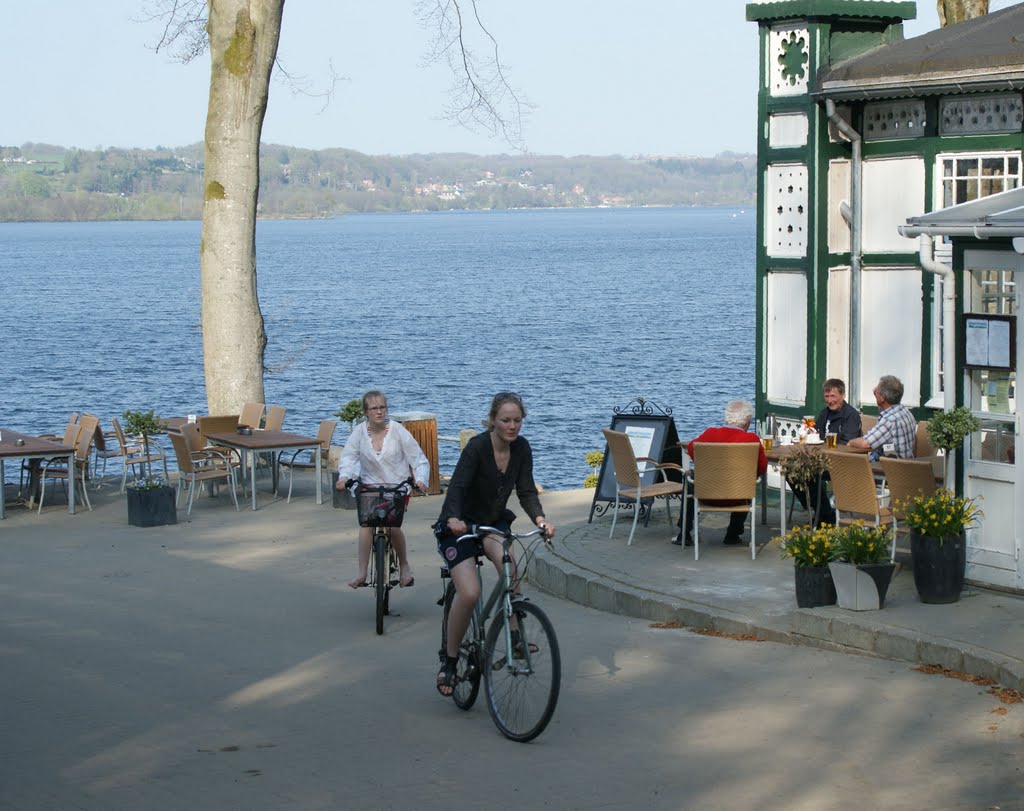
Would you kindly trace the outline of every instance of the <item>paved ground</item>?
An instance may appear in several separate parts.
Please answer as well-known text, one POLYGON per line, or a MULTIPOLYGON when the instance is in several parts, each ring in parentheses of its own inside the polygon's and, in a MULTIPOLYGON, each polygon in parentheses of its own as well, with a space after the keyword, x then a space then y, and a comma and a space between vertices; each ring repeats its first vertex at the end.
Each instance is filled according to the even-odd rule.
MULTIPOLYGON (((15 509, 0 526, 0 728, 0 807, 16 809, 434 808, 473 803, 498 808, 981 808, 1021 808, 1021 707, 1007 707, 985 690, 959 681, 923 676, 904 663, 807 647, 715 639, 534 594, 555 618, 564 658, 563 693, 552 726, 530 746, 509 744, 494 731, 482 702, 465 715, 435 694, 439 581, 426 527, 440 509, 438 497, 414 500, 407 522, 418 586, 396 593, 384 638, 373 633, 372 596, 345 586, 354 565, 354 513, 313 504, 308 486, 290 506, 261 493, 261 510, 236 512, 227 499, 197 501, 191 522, 143 530, 127 526, 124 501, 109 486, 95 498, 96 510, 71 517, 56 507, 39 516, 15 509), (481 777, 481 800, 469 800, 466 774, 481 777)), ((665 524, 652 525, 626 550, 624 533, 609 541, 606 521, 586 526, 589 492, 547 493, 548 516, 560 525, 559 543, 538 570, 557 565, 567 584, 588 569, 606 568, 607 576, 586 575, 587 593, 610 596, 611 607, 672 601, 686 616, 799 640, 784 624, 792 614, 828 615, 792 609, 791 570, 770 547, 754 562, 740 549, 709 545, 697 564, 669 543, 665 524)), ((1001 597, 979 592, 954 605, 985 624, 975 605, 991 609, 1001 597)), ((896 598, 874 621, 903 609, 896 598)))

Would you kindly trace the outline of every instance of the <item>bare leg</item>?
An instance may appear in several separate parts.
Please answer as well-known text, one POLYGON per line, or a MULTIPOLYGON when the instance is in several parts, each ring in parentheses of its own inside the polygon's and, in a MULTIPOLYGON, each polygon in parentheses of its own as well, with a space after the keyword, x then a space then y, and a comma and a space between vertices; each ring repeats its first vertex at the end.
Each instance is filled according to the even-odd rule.
POLYGON ((449 696, 454 692, 454 685, 446 683, 446 673, 448 668, 453 668, 459 653, 459 646, 470 624, 474 607, 480 595, 480 580, 475 570, 476 560, 471 558, 460 563, 451 570, 451 575, 456 591, 448 616, 447 640, 445 654, 449 662, 441 668, 437 676, 437 689, 442 695, 449 696))
POLYGON ((402 529, 398 527, 394 527, 391 531, 391 543, 398 557, 400 570, 400 577, 399 584, 403 587, 408 587, 414 585, 414 580, 409 563, 407 559, 407 543, 402 529))
POLYGON ((367 581, 370 550, 372 538, 372 533, 370 527, 361 527, 358 542, 358 551, 359 575, 354 579, 348 582, 349 586, 354 589, 365 586, 367 581))

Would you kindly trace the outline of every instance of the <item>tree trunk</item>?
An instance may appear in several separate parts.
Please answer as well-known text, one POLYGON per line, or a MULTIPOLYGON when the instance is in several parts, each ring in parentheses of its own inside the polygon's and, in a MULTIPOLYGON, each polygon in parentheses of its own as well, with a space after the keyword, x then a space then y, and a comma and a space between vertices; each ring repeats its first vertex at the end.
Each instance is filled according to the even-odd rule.
POLYGON ((987 14, 989 10, 989 0, 937 0, 937 8, 940 25, 944 27, 969 20, 987 14))
POLYGON ((211 414, 237 414, 245 401, 264 402, 263 374, 266 337, 257 292, 255 232, 259 182, 259 150, 262 126, 268 102, 269 81, 278 48, 284 0, 209 0, 207 29, 211 60, 211 76, 205 138, 205 161, 202 236, 200 252, 203 346, 208 407, 211 414))

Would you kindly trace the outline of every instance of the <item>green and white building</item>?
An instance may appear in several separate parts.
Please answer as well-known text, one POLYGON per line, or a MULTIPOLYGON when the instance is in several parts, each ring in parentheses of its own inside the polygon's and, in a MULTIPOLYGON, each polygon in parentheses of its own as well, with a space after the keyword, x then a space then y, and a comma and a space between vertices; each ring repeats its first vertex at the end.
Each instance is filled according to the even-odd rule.
POLYGON ((1024 486, 1014 462, 1024 451, 1015 387, 1024 359, 1020 321, 1024 257, 1014 250, 1014 236, 1024 237, 1024 216, 1013 216, 1016 191, 980 210, 971 206, 938 212, 1021 187, 1024 140, 1024 4, 904 41, 901 22, 916 16, 916 3, 891 0, 759 0, 746 6, 747 19, 758 24, 761 57, 758 95, 757 358, 756 383, 758 415, 794 419, 822 408, 821 382, 831 376, 847 380, 849 401, 868 414, 877 413, 871 391, 881 374, 895 374, 905 383, 904 401, 920 420, 945 407, 967 403, 984 424, 956 463, 956 481, 949 483, 968 496, 981 496, 985 519, 968 537, 968 577, 977 582, 1024 590, 1024 486), (1001 315, 1015 327, 1012 363, 987 366, 967 357, 965 315, 1001 315))

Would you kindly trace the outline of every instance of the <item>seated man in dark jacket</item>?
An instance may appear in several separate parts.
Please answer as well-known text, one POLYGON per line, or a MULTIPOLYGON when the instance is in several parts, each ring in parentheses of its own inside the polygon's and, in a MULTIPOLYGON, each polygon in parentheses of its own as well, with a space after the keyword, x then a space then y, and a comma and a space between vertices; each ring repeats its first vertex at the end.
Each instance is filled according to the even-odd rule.
MULTIPOLYGON (((836 378, 830 378, 823 383, 823 396, 827 407, 816 417, 815 426, 820 438, 824 440, 827 434, 837 434, 837 445, 845 445, 862 434, 860 413, 845 400, 846 388, 843 380, 836 378)), ((805 509, 818 510, 818 524, 834 524, 836 520, 835 511, 828 499, 827 491, 822 482, 828 478, 827 471, 805 487, 794 483, 790 484, 797 498, 805 509)))

